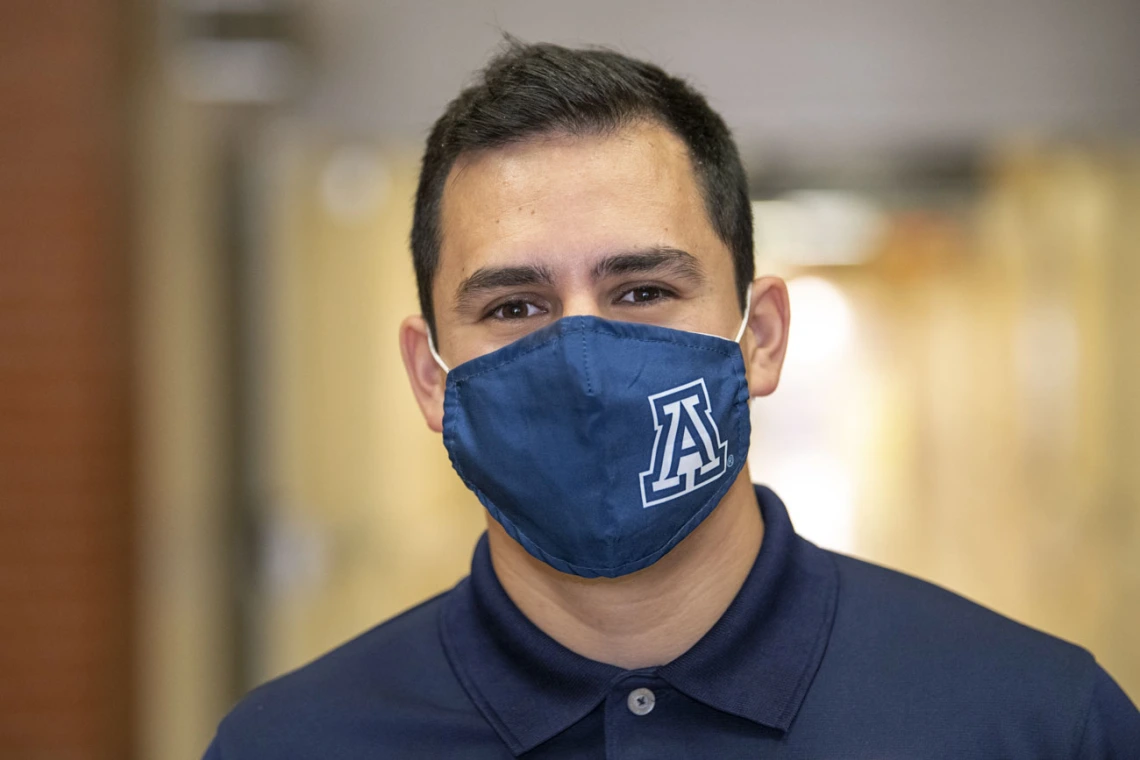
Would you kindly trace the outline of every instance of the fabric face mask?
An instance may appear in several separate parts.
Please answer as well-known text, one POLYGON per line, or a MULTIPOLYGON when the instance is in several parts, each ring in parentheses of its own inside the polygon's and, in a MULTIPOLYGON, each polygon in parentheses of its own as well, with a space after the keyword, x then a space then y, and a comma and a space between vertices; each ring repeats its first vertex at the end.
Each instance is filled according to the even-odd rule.
POLYGON ((442 436, 454 468, 496 521, 533 556, 563 572, 585 577, 618 577, 654 564, 698 526, 718 504, 745 464, 750 439, 749 396, 739 341, 747 324, 747 314, 735 340, 649 325, 611 321, 589 316, 569 316, 502 348, 449 370, 432 347, 432 354, 447 373, 442 436))

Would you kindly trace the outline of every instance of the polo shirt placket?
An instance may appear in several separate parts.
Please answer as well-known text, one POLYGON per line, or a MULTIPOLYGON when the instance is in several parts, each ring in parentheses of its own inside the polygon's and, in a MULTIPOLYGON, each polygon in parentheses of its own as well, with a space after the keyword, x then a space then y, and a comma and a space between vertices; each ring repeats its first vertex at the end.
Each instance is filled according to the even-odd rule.
MULTIPOLYGON (((591 661, 566 649, 538 629, 513 604, 495 576, 485 538, 477 545, 470 578, 445 601, 440 632, 452 668, 473 702, 515 755, 542 757, 541 745, 568 731, 567 741, 577 747, 575 724, 600 710, 594 754, 611 760, 674 756, 679 747, 691 746, 707 753, 723 743, 725 752, 740 748, 740 743, 777 741, 791 724, 823 656, 834 615, 838 585, 835 567, 827 554, 798 539, 782 506, 769 489, 757 488, 766 529, 761 549, 740 592, 714 627, 684 655, 662 667, 631 671, 591 661)), ((556 757, 560 742, 552 741, 549 751, 556 757)))

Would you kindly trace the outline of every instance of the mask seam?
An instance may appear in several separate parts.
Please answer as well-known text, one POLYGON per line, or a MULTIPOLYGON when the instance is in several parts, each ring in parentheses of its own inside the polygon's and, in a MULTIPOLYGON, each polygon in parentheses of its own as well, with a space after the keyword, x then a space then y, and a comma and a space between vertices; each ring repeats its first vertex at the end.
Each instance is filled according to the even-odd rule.
POLYGON ((594 395, 589 368, 589 361, 586 341, 585 338, 585 331, 580 331, 580 336, 582 349, 583 367, 585 375, 587 393, 590 397, 594 395))

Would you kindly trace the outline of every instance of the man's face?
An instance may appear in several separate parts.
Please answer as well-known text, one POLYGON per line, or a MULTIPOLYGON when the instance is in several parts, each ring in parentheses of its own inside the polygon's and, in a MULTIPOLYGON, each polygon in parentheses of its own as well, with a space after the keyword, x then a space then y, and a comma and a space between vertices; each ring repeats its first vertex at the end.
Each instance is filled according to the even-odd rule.
MULTIPOLYGON (((684 144, 664 127, 641 123, 608 136, 546 136, 501 148, 462 156, 449 175, 442 197, 440 258, 433 287, 439 354, 452 367, 497 349, 565 316, 590 315, 618 321, 639 322, 733 338, 742 320, 731 253, 713 230, 684 144)), ((780 279, 766 276, 755 281, 748 330, 741 343, 752 396, 766 395, 776 388, 783 358, 788 317, 786 288, 780 279)), ((415 315, 401 327, 401 349, 416 398, 431 430, 441 431, 445 376, 429 355, 425 320, 415 315)))
POLYGON ((442 243, 433 293, 440 353, 451 367, 501 347, 564 316, 587 315, 733 337, 741 318, 730 252, 713 230, 683 142, 661 126, 641 124, 608 136, 549 136, 461 158, 451 173, 444 191, 441 217, 442 243))

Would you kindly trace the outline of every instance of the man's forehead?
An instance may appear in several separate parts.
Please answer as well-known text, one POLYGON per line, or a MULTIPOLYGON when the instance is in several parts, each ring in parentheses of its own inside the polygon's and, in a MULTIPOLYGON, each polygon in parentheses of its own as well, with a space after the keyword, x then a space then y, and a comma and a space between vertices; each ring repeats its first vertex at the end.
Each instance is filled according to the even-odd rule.
POLYGON ((684 143, 669 129, 655 121, 639 120, 617 128, 576 132, 560 129, 540 133, 499 146, 464 152, 457 157, 448 176, 448 184, 461 180, 470 169, 493 170, 504 178, 535 179, 529 171, 534 163, 555 163, 560 159, 568 159, 581 165, 584 159, 588 164, 591 155, 597 157, 596 163, 600 166, 611 166, 610 157, 616 153, 651 157, 654 164, 660 164, 662 158, 682 159, 687 163, 688 154, 684 143))
POLYGON ((450 269, 455 277, 466 277, 475 269, 489 265, 508 266, 547 257, 572 256, 572 260, 554 263, 594 266, 597 259, 621 250, 660 246, 687 249, 683 237, 700 226, 709 227, 701 196, 684 145, 671 133, 655 124, 639 124, 613 133, 578 136, 555 134, 465 156, 452 170, 443 194, 441 213, 441 270, 450 269))

